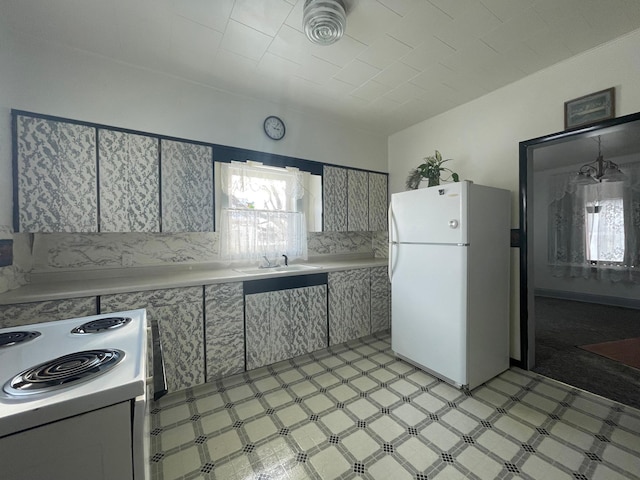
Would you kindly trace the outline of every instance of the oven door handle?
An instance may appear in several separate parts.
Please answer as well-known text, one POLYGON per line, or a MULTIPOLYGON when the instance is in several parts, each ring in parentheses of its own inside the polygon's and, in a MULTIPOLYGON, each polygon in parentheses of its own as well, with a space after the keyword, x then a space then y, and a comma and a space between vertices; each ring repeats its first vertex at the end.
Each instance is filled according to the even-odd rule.
POLYGON ((153 354, 153 384, 154 400, 158 400, 163 396, 168 393, 165 368, 163 357, 162 347, 159 332, 159 328, 157 322, 151 319, 150 323, 151 323, 153 354))

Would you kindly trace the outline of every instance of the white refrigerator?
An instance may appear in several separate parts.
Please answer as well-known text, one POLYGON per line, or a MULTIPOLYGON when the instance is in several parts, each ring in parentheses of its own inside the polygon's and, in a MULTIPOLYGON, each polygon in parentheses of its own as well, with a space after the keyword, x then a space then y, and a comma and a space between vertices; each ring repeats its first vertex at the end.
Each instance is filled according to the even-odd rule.
POLYGON ((389 215, 389 274, 392 286, 392 350, 400 357, 458 388, 473 389, 507 369, 509 365, 509 324, 510 192, 465 181, 392 194, 389 215))

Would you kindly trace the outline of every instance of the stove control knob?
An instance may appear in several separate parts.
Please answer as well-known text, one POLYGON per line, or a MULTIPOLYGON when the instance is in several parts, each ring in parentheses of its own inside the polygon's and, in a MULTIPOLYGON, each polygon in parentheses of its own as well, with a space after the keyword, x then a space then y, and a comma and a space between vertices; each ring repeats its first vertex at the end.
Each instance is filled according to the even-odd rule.
POLYGON ((449 223, 448 222, 450 228, 454 229, 458 227, 459 223, 457 220, 453 219, 454 220, 450 220, 449 223))

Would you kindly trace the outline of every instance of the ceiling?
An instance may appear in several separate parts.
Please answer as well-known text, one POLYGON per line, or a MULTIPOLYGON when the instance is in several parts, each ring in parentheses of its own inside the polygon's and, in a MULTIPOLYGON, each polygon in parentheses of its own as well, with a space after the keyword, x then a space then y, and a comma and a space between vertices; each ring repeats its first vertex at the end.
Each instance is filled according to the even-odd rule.
POLYGON ((0 26, 21 34, 63 44, 150 70, 176 76, 214 88, 275 103, 287 108, 337 115, 357 127, 382 134, 390 134, 486 94, 512 82, 640 27, 640 1, 628 0, 347 0, 347 35, 334 45, 324 47, 311 44, 302 33, 302 0, 0 0, 0 26))

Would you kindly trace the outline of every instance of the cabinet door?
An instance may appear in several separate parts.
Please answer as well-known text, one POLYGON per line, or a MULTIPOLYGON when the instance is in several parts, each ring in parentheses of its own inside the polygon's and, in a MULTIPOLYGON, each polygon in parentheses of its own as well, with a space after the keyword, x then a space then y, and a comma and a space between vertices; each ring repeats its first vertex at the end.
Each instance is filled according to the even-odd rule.
POLYGON ((148 322, 157 322, 159 330, 166 376, 168 391, 173 392, 204 383, 204 346, 202 286, 181 288, 100 296, 100 308, 103 313, 142 308, 146 308, 148 322))
POLYGON ((310 287, 303 287, 290 290, 290 310, 289 315, 292 320, 291 350, 291 358, 327 347, 327 285, 317 285, 310 287))
POLYGON ((365 336, 371 332, 370 302, 371 296, 369 269, 358 269, 345 271, 329 273, 329 344, 334 345, 365 336))
POLYGON ((372 172, 368 172, 368 177, 368 231, 385 231, 388 227, 387 217, 388 207, 388 179, 387 175, 372 172))
POLYGON ((6 328, 53 321, 87 316, 97 314, 97 301, 96 297, 85 297, 68 299, 6 305, 0 306, 0 328, 6 328))
POLYGON ((386 330, 390 328, 390 283, 388 277, 387 267, 375 267, 370 270, 371 276, 371 333, 373 333, 386 330))
POLYGON ((270 299, 272 292, 266 292, 247 295, 245 297, 246 339, 246 369, 251 370, 272 363, 271 344, 271 316, 270 299))
POLYGON ((323 166, 323 231, 347 231, 347 169, 343 168, 328 166, 323 166))
POLYGON ((245 295, 246 312, 247 370, 249 370, 274 363, 327 347, 327 288, 325 284, 308 287, 304 287, 245 295))
POLYGON ((96 132, 93 127, 26 116, 18 115, 16 119, 16 165, 17 169, 14 187, 17 191, 17 212, 15 230, 23 232, 98 232, 97 199, 96 132))
POLYGON ((301 353, 308 353, 328 347, 328 329, 327 290, 327 285, 318 285, 305 288, 307 298, 305 300, 308 314, 308 318, 304 328, 307 338, 307 347, 306 351, 301 353))
POLYGON ((368 173, 364 171, 354 170, 348 169, 348 180, 347 184, 348 196, 347 202, 348 210, 348 231, 368 231, 368 173))
POLYGON ((213 162, 211 147, 185 142, 172 141, 163 139, 161 144, 162 232, 209 232, 214 231, 214 205, 213 162))
POLYGON ((99 129, 98 134, 98 154, 100 197, 100 232, 158 232, 160 219, 159 184, 159 151, 157 138, 109 130, 99 129))
POLYGON ((246 295, 245 300, 246 314, 247 370, 249 370, 290 358, 294 356, 293 340, 294 336, 293 319, 290 314, 291 295, 289 290, 280 290, 246 295))
POLYGON ((245 367, 244 322, 244 313, 243 290, 242 282, 229 283, 209 285, 205 287, 205 319, 206 357, 206 377, 207 381, 244 371, 245 367))

